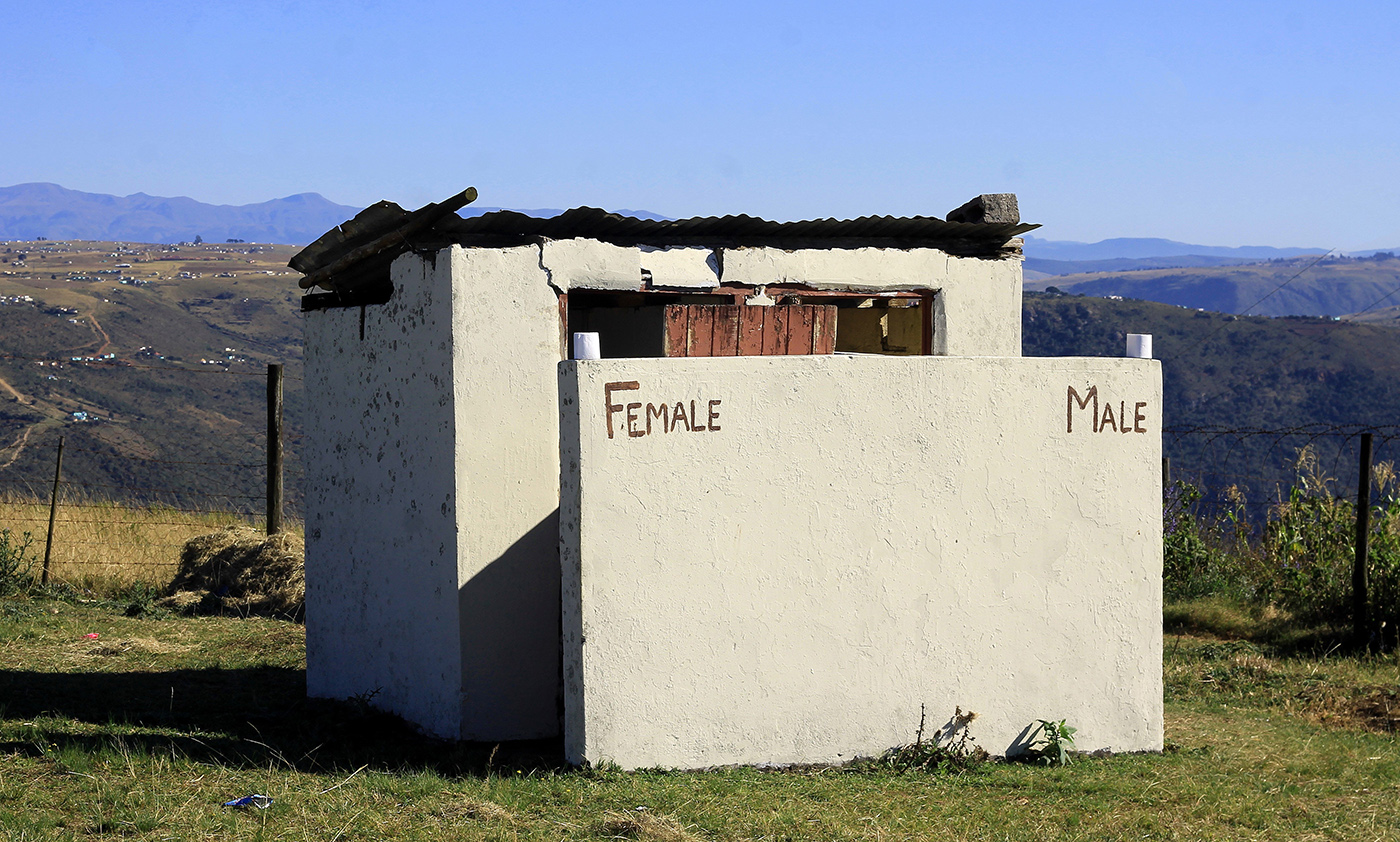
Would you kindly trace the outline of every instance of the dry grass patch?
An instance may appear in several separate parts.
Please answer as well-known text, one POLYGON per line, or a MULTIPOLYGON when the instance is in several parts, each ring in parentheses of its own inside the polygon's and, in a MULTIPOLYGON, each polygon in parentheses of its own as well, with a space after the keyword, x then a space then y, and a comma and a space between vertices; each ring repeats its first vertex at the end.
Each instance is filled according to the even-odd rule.
POLYGON ((1200 637, 1212 637, 1223 640, 1238 640, 1273 636, 1289 626, 1293 619, 1291 615, 1274 605, 1246 606, 1218 597, 1204 597, 1169 603, 1163 608, 1163 628, 1167 634, 1182 634, 1200 637))
POLYGON ((1393 733, 1400 729, 1400 662, 1394 653, 1384 656, 1359 656, 1280 654, 1270 646, 1244 641, 1228 641, 1181 636, 1170 639, 1165 646, 1164 675, 1168 700, 1237 704, 1273 710, 1314 723, 1378 733, 1393 733))
POLYGON ((1354 702, 1351 709, 1352 716, 1366 723, 1369 729, 1384 732, 1400 732, 1400 688, 1379 688, 1354 702))
POLYGON ((95 657, 111 657, 129 654, 142 654, 165 655, 177 654, 190 650, 188 646, 164 642, 148 637, 128 638, 97 642, 87 646, 85 654, 95 657))
POLYGON ((304 572, 304 544, 301 536, 290 531, 268 536, 247 526, 234 526, 188 540, 181 555, 179 569, 169 587, 170 596, 162 604, 187 611, 194 607, 210 606, 239 613, 300 618, 304 612, 305 587, 304 572))
POLYGON ((637 810, 625 812, 608 812, 603 815, 600 827, 601 834, 609 838, 641 840, 643 842, 695 842, 700 838, 686 830, 684 826, 676 820, 668 816, 656 815, 646 811, 637 810))
POLYGON ((1299 694, 1296 712, 1313 721, 1338 727, 1371 731, 1378 733, 1392 733, 1400 731, 1400 692, 1395 685, 1386 687, 1371 685, 1355 687, 1313 687, 1299 694))
POLYGON ((510 824, 516 820, 515 814, 508 809, 494 802, 473 797, 469 795, 464 795, 457 800, 446 805, 439 813, 442 818, 461 818, 481 823, 510 824))

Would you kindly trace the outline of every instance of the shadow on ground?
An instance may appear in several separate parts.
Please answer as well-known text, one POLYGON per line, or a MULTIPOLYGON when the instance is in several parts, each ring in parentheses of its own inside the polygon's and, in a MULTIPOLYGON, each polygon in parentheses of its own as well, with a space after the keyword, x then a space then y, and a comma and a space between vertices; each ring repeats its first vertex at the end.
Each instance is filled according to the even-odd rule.
POLYGON ((564 767, 561 739, 494 744, 443 741, 426 737, 398 717, 377 710, 367 701, 340 702, 306 699, 304 669, 259 667, 243 669, 197 669, 136 673, 52 673, 0 670, 0 711, 5 719, 26 723, 24 738, 0 741, 0 752, 39 755, 50 747, 100 751, 119 740, 128 749, 159 753, 175 752, 198 762, 234 767, 267 768, 270 764, 311 772, 349 771, 363 766, 388 770, 429 770, 451 776, 481 776, 504 770, 542 771, 564 767), (107 727, 95 734, 89 727, 74 727, 74 722, 107 727))

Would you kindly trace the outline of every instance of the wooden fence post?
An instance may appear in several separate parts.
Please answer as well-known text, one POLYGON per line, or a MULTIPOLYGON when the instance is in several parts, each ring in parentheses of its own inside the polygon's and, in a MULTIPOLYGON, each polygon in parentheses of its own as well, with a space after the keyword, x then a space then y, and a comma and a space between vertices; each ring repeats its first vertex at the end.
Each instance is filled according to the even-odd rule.
POLYGON ((51 496, 51 502, 44 556, 41 575, 41 585, 48 584, 50 576, 51 552, 53 544, 59 486, 61 481, 61 472, 65 437, 60 436, 57 452, 56 464, 51 496))
POLYGON ((283 445, 282 438, 283 386, 282 381, 283 365, 269 363, 267 373, 267 481, 266 504, 266 532, 270 536, 280 532, 282 528, 283 494, 283 445))
POLYGON ((1370 496, 1372 449, 1372 433, 1366 432, 1361 435, 1361 451, 1357 491, 1355 556, 1352 581, 1353 587, 1353 616, 1355 641, 1358 648, 1369 644, 1368 620, 1368 600, 1367 565, 1369 545, 1370 496))

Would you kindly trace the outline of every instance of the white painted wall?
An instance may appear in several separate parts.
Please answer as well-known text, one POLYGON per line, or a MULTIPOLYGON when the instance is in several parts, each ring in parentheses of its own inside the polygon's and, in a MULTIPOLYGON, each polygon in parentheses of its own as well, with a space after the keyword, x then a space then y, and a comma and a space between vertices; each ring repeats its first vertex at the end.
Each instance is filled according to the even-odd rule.
POLYGON ((436 735, 456 737, 460 728, 461 653, 459 636, 457 495, 454 459, 456 440, 453 399, 452 277, 447 260, 430 263, 411 256, 395 262, 392 273, 396 293, 387 305, 366 308, 364 340, 360 340, 360 310, 354 307, 305 313, 307 426, 302 455, 306 469, 306 615, 308 695, 339 699, 373 692, 373 703, 399 714, 436 735))
POLYGON ((507 249, 447 249, 428 259, 406 254, 393 263, 394 295, 386 305, 366 307, 362 341, 359 307, 306 313, 308 427, 304 453, 307 470, 307 647, 309 695, 338 698, 379 691, 372 701, 443 737, 488 740, 535 738, 558 734, 559 609, 557 551, 558 460, 555 364, 562 358, 557 300, 540 265, 538 246, 507 249))
POLYGON ((572 762, 610 760, 626 767, 843 761, 913 740, 923 702, 935 727, 959 706, 979 712, 972 734, 993 754, 1007 753, 1036 719, 1069 719, 1081 749, 1154 750, 1162 744, 1160 446, 1160 366, 1149 359, 835 357, 569 361, 560 365, 566 752, 572 762), (1092 385, 1117 426, 1121 406, 1139 432, 1095 431, 1090 409, 1075 409, 1067 432, 1068 389, 1085 396, 1092 385), (646 429, 647 406, 680 401, 689 418, 692 400, 704 431, 646 429), (605 384, 631 381, 640 388, 613 392, 610 439, 605 384))
POLYGON ((558 300, 543 275, 538 246, 504 249, 450 249, 453 282, 453 392, 457 433, 455 459, 459 553, 462 693, 462 739, 493 740, 536 738, 559 734, 558 427, 556 365, 564 357, 558 300))
MULTIPOLYGON (((565 356, 556 293, 576 289, 638 290, 645 268, 658 286, 704 288, 723 280, 762 283, 796 281, 836 289, 938 289, 940 329, 935 339, 940 354, 1020 354, 1020 261, 955 259, 935 250, 784 251, 775 249, 702 249, 638 250, 583 239, 504 249, 450 248, 426 258, 404 254, 391 267, 395 292, 389 304, 365 307, 363 340, 359 307, 306 313, 306 388, 311 411, 303 453, 307 469, 307 583, 308 691, 312 696, 341 698, 377 692, 372 701, 441 736, 491 741, 558 734, 560 609, 558 560, 559 438, 555 365, 565 356)), ((896 399, 906 387, 890 380, 896 399)))

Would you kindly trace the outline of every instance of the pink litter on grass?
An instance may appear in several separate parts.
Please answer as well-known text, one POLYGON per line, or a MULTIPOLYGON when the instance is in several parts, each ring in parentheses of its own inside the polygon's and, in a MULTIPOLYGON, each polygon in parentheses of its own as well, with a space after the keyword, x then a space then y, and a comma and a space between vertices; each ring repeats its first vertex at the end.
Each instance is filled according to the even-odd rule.
POLYGON ((93 633, 89 633, 84 636, 88 639, 98 639, 100 635, 94 632, 93 633))

